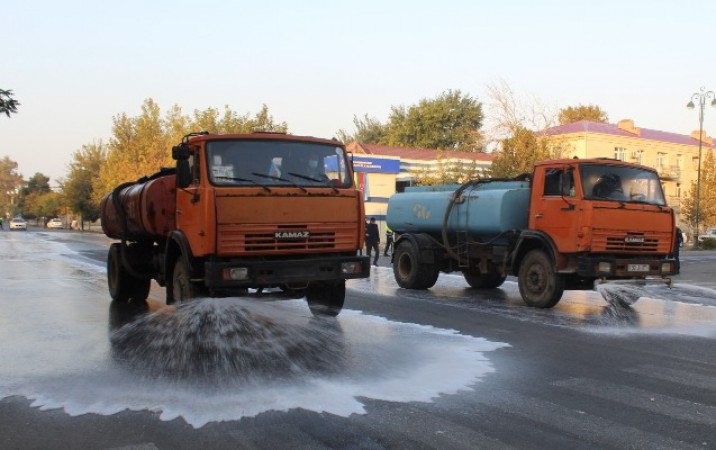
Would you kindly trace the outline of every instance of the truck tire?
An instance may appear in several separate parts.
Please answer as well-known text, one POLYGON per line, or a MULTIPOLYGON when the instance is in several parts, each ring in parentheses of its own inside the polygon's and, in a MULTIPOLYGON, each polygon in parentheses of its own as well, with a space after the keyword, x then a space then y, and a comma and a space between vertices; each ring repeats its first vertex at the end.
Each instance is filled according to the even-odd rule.
POLYGON ((167 304, 182 304, 200 295, 200 290, 196 283, 191 281, 191 273, 188 264, 183 257, 179 257, 175 263, 172 273, 172 284, 171 295, 167 295, 167 304))
POLYGON ((470 286, 475 289, 490 289, 499 287, 504 283, 506 276, 499 274, 501 273, 494 272, 483 274, 478 271, 464 271, 463 274, 465 279, 470 286))
POLYGON ((521 296, 527 305, 531 307, 544 308, 550 308, 557 304, 561 298, 564 290, 565 282, 564 277, 555 272, 551 260, 545 252, 541 250, 531 250, 521 262, 518 274, 518 285, 521 296))
POLYGON ((407 289, 422 290, 427 289, 435 285, 439 275, 439 270, 435 264, 420 263, 419 258, 419 250, 416 245, 407 240, 401 242, 395 251, 393 262, 393 270, 396 281, 400 287, 407 289))
POLYGON ((107 261, 107 272, 108 286, 111 298, 117 302, 125 303, 131 301, 138 304, 146 301, 151 287, 151 279, 142 279, 134 277, 123 268, 120 257, 121 244, 117 243, 110 244, 107 261))
POLYGON ((311 312, 314 316, 328 316, 335 317, 340 313, 344 304, 345 296, 345 280, 334 282, 321 282, 311 283, 306 289, 306 297, 309 308, 311 312))

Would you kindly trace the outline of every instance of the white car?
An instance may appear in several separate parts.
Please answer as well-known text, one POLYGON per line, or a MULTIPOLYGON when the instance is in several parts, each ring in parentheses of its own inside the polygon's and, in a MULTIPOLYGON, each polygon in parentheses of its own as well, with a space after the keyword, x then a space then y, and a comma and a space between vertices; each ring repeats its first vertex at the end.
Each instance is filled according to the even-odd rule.
POLYGON ((15 217, 10 221, 9 228, 11 230, 27 230, 27 222, 23 219, 19 217, 15 217))
POLYGON ((47 222, 47 228, 50 229, 63 229, 64 227, 62 220, 59 218, 53 218, 47 222))
POLYGON ((698 236, 698 241, 702 243, 704 239, 716 239, 716 229, 710 229, 704 234, 698 236))

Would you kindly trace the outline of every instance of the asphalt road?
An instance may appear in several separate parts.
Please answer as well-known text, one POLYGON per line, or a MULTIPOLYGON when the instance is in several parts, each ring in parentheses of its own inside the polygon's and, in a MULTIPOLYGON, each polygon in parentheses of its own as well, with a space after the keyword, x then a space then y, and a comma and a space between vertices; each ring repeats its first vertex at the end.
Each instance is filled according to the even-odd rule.
MULTIPOLYGON (((345 308, 382 318, 390 324, 405 323, 456 331, 461 334, 510 345, 484 354, 494 370, 466 390, 437 396, 430 401, 397 401, 360 397, 366 413, 341 415, 298 407, 285 411, 271 410, 237 420, 212 422, 196 428, 180 417, 162 421, 158 409, 124 410, 109 415, 91 414, 70 415, 62 408, 42 410, 18 394, 0 400, 0 448, 143 449, 223 448, 280 449, 360 448, 365 449, 405 448, 480 449, 504 448, 695 449, 716 448, 716 323, 712 306, 685 305, 667 302, 637 302, 633 311, 616 311, 594 296, 574 295, 562 301, 555 310, 536 310, 524 307, 511 284, 482 294, 459 286, 453 277, 422 293, 401 290, 392 285, 386 259, 373 271, 370 283, 349 291, 345 308)), ((712 252, 684 252, 679 283, 712 286, 716 257, 712 252)), ((44 233, 36 235, 36 240, 65 241, 79 254, 73 257, 100 264, 107 249, 104 238, 44 233)), ((102 276, 86 276, 80 281, 102 302, 102 276)), ((0 248, 6 256, 23 243, 0 236, 0 248)), ((22 276, 41 280, 49 274, 38 263, 36 273, 22 276)), ((0 274, 0 286, 13 287, 16 277, 0 274)), ((95 326, 87 318, 77 314, 78 325, 95 326)), ((448 365, 441 376, 449 378, 458 367, 448 365)), ((355 316, 341 316, 348 330, 355 316)), ((25 298, 2 299, 0 303, 23 302, 25 298)), ((405 344, 404 353, 409 354, 413 346, 405 344)), ((346 330, 346 341, 355 336, 346 330)))

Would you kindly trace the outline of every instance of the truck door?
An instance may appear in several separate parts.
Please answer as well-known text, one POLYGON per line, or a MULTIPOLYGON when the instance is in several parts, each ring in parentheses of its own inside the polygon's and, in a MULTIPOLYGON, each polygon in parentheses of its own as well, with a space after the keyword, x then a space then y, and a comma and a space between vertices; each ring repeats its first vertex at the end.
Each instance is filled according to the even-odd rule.
POLYGON ((214 203, 208 198, 209 192, 202 184, 198 151, 190 156, 190 162, 192 173, 192 181, 191 185, 184 189, 177 188, 176 199, 176 225, 177 229, 184 233, 189 242, 193 256, 201 256, 211 251, 207 244, 207 234, 213 233, 206 233, 207 205, 214 203))
POLYGON ((580 214, 578 207, 574 169, 567 164, 542 167, 537 171, 533 185, 530 224, 530 228, 541 231, 550 236, 561 253, 570 253, 578 251, 578 241, 577 234, 580 214))

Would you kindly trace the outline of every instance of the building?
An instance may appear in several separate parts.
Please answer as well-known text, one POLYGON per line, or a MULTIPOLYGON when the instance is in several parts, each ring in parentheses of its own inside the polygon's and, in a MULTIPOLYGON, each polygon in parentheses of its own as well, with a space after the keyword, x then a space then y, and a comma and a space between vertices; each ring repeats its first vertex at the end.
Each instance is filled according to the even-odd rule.
POLYGON ((397 192, 401 192, 414 181, 415 174, 426 170, 437 171, 441 165, 468 165, 481 172, 489 168, 494 158, 492 154, 398 147, 353 142, 347 145, 348 152, 352 154, 353 166, 356 173, 358 186, 364 193, 366 217, 374 217, 380 222, 384 222, 389 197, 397 192))
MULTIPOLYGON (((697 181, 699 157, 699 132, 695 131, 691 136, 650 129, 636 127, 633 120, 620 120, 616 125, 585 120, 565 125, 553 127, 546 130, 547 137, 562 148, 564 157, 592 158, 605 157, 638 163, 655 168, 659 173, 668 204, 680 215, 681 201, 689 193, 692 183, 697 181)), ((716 149, 713 138, 707 137, 705 131, 702 136, 702 155, 704 159, 708 151, 716 149)))

